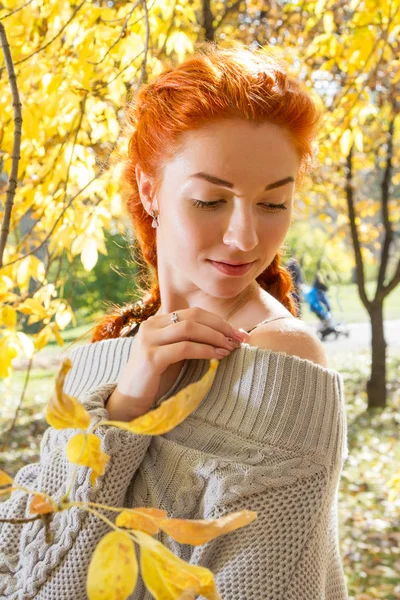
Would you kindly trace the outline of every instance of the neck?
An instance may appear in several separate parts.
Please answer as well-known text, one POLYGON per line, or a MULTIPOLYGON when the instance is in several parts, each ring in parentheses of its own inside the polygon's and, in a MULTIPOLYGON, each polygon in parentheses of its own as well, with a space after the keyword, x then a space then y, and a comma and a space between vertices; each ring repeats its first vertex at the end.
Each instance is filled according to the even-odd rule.
POLYGON ((181 310, 197 306, 220 316, 225 319, 229 320, 234 314, 236 318, 242 310, 247 306, 248 302, 255 299, 259 299, 259 294, 260 286, 255 282, 253 282, 238 294, 230 298, 217 298, 209 295, 205 295, 200 299, 197 297, 193 300, 181 297, 178 301, 176 296, 169 301, 163 299, 163 295, 161 292, 161 305, 156 314, 158 315, 171 313, 173 311, 181 310))

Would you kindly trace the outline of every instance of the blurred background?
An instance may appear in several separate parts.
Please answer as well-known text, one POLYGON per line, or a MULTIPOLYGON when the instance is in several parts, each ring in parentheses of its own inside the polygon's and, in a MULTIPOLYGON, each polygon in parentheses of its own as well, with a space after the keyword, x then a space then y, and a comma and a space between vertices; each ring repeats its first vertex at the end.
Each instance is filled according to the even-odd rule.
POLYGON ((121 133, 125 104, 134 99, 138 87, 194 52, 199 43, 209 40, 226 47, 237 42, 253 48, 274 47, 292 74, 300 79, 324 112, 318 140, 319 152, 314 170, 296 193, 294 220, 284 250, 284 260, 297 284, 299 315, 321 337, 331 366, 344 376, 350 453, 342 477, 340 491, 340 541, 350 598, 355 600, 400 599, 400 502, 399 497, 400 427, 400 4, 390 0, 360 1, 162 0, 57 2, 53 0, 0 0, 0 216, 2 224, 0 243, 0 466, 12 475, 23 465, 39 460, 39 442, 47 424, 43 416, 63 354, 71 343, 88 343, 95 318, 106 311, 110 303, 121 304, 138 299, 137 281, 145 274, 135 255, 134 237, 118 190, 119 158, 125 143, 121 133))

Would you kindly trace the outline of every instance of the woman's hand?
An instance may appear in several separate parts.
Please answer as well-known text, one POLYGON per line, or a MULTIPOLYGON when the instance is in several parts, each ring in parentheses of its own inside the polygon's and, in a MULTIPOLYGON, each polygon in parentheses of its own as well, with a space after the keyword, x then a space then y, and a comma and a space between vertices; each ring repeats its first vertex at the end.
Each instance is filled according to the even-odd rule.
POLYGON ((151 407, 163 394, 159 392, 164 382, 175 373, 177 377, 185 359, 220 359, 249 339, 249 333, 233 328, 227 321, 211 312, 197 307, 177 311, 179 322, 172 324, 170 314, 151 316, 141 324, 138 332, 135 336, 128 362, 122 372, 115 390, 108 400, 106 406, 111 420, 131 420, 147 412, 151 407))

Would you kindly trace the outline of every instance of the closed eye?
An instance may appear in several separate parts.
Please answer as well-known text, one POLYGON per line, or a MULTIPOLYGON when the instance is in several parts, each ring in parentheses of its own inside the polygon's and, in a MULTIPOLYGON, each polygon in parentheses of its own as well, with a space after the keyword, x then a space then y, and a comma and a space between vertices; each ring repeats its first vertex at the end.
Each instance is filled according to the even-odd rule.
MULTIPOLYGON (((215 208, 220 202, 224 202, 224 200, 218 200, 209 202, 205 202, 200 200, 193 199, 194 203, 194 206, 205 209, 211 209, 215 208)), ((265 207, 268 210, 288 210, 284 203, 280 204, 269 204, 261 203, 261 206, 265 207)))

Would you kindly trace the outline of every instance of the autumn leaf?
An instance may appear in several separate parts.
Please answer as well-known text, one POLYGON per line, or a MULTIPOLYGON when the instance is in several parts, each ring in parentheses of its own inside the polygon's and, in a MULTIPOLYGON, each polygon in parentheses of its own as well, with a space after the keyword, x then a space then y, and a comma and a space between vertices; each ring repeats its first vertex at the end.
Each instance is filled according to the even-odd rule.
POLYGON ((81 403, 77 399, 66 394, 63 390, 64 381, 66 376, 72 365, 70 359, 65 359, 57 376, 56 381, 56 390, 48 404, 46 414, 46 420, 50 425, 56 429, 73 428, 87 429, 91 420, 90 416, 81 403))
POLYGON ((245 526, 254 521, 257 517, 257 513, 252 511, 245 510, 227 515, 218 519, 202 520, 164 519, 159 522, 160 529, 169 535, 178 542, 184 544, 197 545, 201 545, 215 538, 245 526))
POLYGON ((212 572, 207 568, 195 565, 190 565, 176 556, 161 543, 145 533, 135 530, 135 536, 141 548, 141 572, 144 583, 156 600, 178 600, 186 590, 205 597, 209 600, 221 600, 216 588, 212 572))
POLYGON ((160 509, 140 507, 138 508, 125 510, 119 514, 116 520, 116 525, 119 527, 124 527, 142 531, 151 535, 157 534, 160 530, 158 523, 167 516, 167 512, 160 509))
POLYGON ((100 448, 101 440, 93 434, 80 433, 74 436, 69 440, 66 449, 67 458, 71 463, 92 468, 90 479, 92 486, 96 483, 98 476, 103 475, 105 471, 105 468, 110 459, 110 456, 104 453, 100 448))
POLYGON ((7 473, 0 469, 0 487, 3 486, 9 485, 13 483, 13 480, 7 473))
POLYGON ((127 534, 123 532, 112 531, 104 536, 98 544, 92 556, 88 571, 87 582, 87 593, 90 600, 125 600, 131 595, 135 588, 137 582, 138 572, 138 566, 135 551, 135 547, 133 542, 127 534))
POLYGON ((36 493, 33 497, 30 504, 30 512, 33 514, 46 514, 54 512, 57 510, 57 504, 53 501, 39 493, 36 493))
POLYGON ((161 435, 169 431, 178 425, 192 413, 199 405, 211 387, 215 377, 218 364, 218 360, 211 359, 209 369, 200 380, 191 384, 161 404, 161 406, 129 422, 113 421, 105 421, 106 424, 115 426, 129 431, 133 433, 145 435, 161 435))

